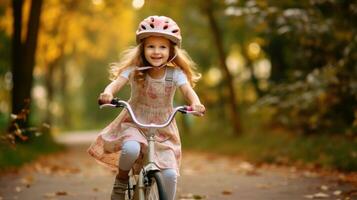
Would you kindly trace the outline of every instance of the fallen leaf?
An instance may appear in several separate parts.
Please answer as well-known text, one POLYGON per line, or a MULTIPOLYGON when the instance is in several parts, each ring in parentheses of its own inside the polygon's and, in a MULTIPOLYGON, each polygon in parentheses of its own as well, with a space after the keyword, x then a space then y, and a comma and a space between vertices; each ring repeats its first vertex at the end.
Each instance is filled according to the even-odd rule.
POLYGON ((204 195, 193 195, 193 199, 206 199, 206 196, 204 195))
POLYGON ((16 193, 17 192, 21 192, 22 190, 22 188, 18 186, 16 187, 15 188, 16 193))
POLYGON ((222 191, 222 194, 225 195, 231 195, 232 193, 233 192, 229 190, 226 190, 222 191))
POLYGON ((189 200, 202 199, 206 199, 206 196, 204 195, 200 195, 189 193, 185 194, 181 194, 179 197, 179 200, 189 200))
POLYGON ((320 193, 322 192, 310 195, 306 195, 303 197, 310 199, 317 199, 328 198, 331 196, 325 193, 320 193))
POLYGON ((329 195, 325 193, 318 193, 314 194, 314 197, 319 198, 327 198, 331 195, 329 195))
POLYGON ((332 193, 336 196, 338 196, 342 194, 342 191, 338 190, 337 190, 332 193))
POLYGON ((254 166, 251 164, 247 162, 242 162, 239 166, 239 168, 246 171, 250 171, 254 170, 254 166))
POLYGON ((324 191, 330 190, 329 189, 329 187, 325 185, 323 185, 319 188, 324 191))
POLYGON ((23 177, 20 182, 26 186, 27 188, 31 186, 33 184, 34 180, 33 176, 29 175, 30 176, 23 177))
POLYGON ((69 195, 68 194, 68 193, 64 191, 60 191, 56 192, 56 195, 61 196, 69 195))

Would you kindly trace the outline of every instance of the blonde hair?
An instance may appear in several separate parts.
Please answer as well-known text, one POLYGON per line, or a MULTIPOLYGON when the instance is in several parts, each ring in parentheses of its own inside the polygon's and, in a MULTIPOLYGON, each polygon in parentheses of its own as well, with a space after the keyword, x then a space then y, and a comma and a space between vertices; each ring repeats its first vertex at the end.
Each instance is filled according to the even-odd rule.
MULTIPOLYGON (((147 62, 144 57, 143 53, 143 42, 138 45, 130 48, 122 52, 119 62, 110 64, 110 79, 113 80, 117 79, 120 74, 125 70, 130 67, 140 67, 144 66, 147 62)), ((176 56, 171 62, 167 64, 167 67, 179 67, 186 75, 189 82, 192 87, 194 87, 197 81, 201 78, 201 74, 197 72, 196 64, 191 58, 186 51, 180 48, 172 43, 170 43, 170 52, 169 61, 176 53, 176 56)), ((147 70, 140 71, 136 69, 134 75, 134 80, 140 83, 140 84, 144 82, 147 70)))

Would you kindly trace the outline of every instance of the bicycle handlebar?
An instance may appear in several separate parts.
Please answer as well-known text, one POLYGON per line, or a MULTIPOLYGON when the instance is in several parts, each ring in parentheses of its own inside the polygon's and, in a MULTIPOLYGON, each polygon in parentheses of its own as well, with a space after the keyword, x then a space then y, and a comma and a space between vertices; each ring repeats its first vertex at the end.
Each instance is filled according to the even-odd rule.
POLYGON ((143 128, 163 128, 169 125, 172 121, 177 112, 180 112, 184 114, 202 114, 196 111, 193 111, 193 108, 189 106, 179 106, 175 108, 174 109, 173 113, 169 116, 168 120, 162 124, 153 124, 155 123, 146 124, 139 122, 136 117, 129 103, 125 101, 121 100, 117 99, 119 98, 114 98, 111 102, 110 104, 102 104, 101 103, 100 108, 107 107, 119 107, 126 108, 128 111, 134 123, 143 128))

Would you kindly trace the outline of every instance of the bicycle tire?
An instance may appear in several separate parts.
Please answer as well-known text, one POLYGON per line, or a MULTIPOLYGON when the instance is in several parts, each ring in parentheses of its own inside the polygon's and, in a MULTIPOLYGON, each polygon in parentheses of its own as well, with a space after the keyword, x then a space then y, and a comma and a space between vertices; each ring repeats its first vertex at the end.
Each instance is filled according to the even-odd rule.
POLYGON ((163 182, 163 180, 159 171, 153 171, 155 172, 151 172, 148 174, 149 182, 150 183, 148 187, 146 187, 145 192, 145 199, 148 200, 167 200, 167 197, 163 182))
POLYGON ((139 192, 137 190, 136 184, 137 186, 137 178, 136 180, 135 175, 130 175, 131 171, 129 174, 129 181, 127 187, 127 189, 125 195, 125 200, 134 200, 139 198, 135 195, 138 195, 135 193, 139 192))

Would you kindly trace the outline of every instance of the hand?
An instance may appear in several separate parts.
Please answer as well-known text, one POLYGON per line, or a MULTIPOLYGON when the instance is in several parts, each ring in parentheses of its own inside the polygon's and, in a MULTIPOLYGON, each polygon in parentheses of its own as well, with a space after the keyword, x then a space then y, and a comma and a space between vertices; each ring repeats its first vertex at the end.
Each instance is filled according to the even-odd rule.
POLYGON ((98 104, 107 104, 111 103, 112 99, 114 98, 113 95, 113 94, 106 92, 104 92, 100 94, 98 100, 98 104))
POLYGON ((199 116, 203 116, 206 110, 204 105, 200 104, 192 104, 191 106, 194 112, 195 111, 200 113, 199 114, 195 114, 193 115, 199 116))

